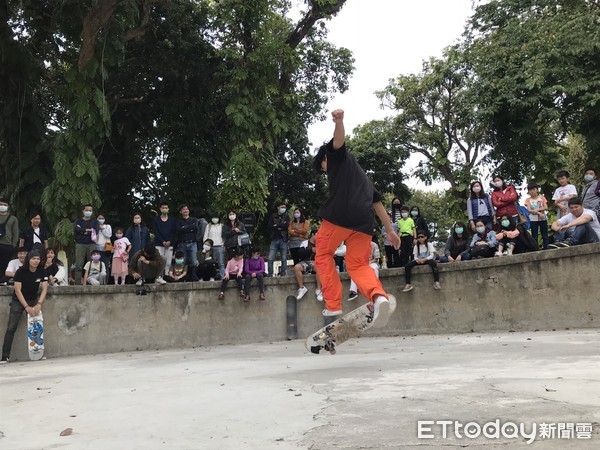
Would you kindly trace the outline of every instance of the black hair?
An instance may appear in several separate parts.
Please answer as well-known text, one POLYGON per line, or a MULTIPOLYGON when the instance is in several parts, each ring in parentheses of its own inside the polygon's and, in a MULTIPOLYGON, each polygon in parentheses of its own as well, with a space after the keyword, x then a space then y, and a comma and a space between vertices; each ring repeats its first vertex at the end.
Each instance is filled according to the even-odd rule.
POLYGON ((584 174, 589 171, 593 171, 595 176, 597 176, 597 172, 596 169, 592 167, 589 167, 584 170, 584 174))
POLYGON ((456 240, 460 239, 455 230, 457 226, 458 227, 462 227, 463 228, 462 239, 467 240, 468 240, 468 228, 465 224, 465 223, 461 221, 456 221, 452 228, 452 237, 456 240))
POLYGON ((185 253, 183 251, 179 250, 177 250, 174 255, 174 257, 184 257, 185 255, 185 253))
POLYGON ((143 249, 144 253, 150 257, 154 257, 156 254, 156 247, 152 244, 147 244, 143 249))
POLYGON ((327 152, 327 145, 329 144, 323 144, 319 149, 314 157, 313 162, 313 170, 318 174, 322 174, 323 170, 321 166, 322 162, 325 160, 327 152))
POLYGON ((410 211, 409 207, 405 205, 403 205, 400 207, 400 211, 408 211, 406 212, 410 211))
POLYGON ((95 254, 101 255, 101 252, 99 250, 95 249, 94 251, 93 249, 91 253, 92 255, 95 254))
POLYGON ((418 206, 412 206, 410 209, 411 212, 416 209, 418 214, 417 213, 417 217, 420 217, 420 210, 418 206))
POLYGON ((485 191, 484 191, 482 182, 479 180, 475 180, 470 183, 470 194, 471 192, 470 198, 474 199, 475 198, 483 198, 485 195, 485 191), (475 184, 479 184, 481 191, 478 193, 474 193, 473 188, 475 184))
MULTIPOLYGON (((305 221, 305 217, 302 209, 298 207, 293 209, 295 210, 293 211, 298 210, 300 213, 299 223, 304 223, 305 221)), ((294 222, 296 220, 294 216, 293 219, 294 222)))
POLYGON ((506 228, 507 230, 512 231, 516 229, 516 223, 512 216, 508 214, 503 214, 500 219, 502 219, 499 221, 502 222, 505 218, 509 221, 509 226, 507 227, 502 227, 501 222, 500 224, 500 225, 502 228, 506 228))
POLYGON ((497 178, 501 180, 502 182, 503 183, 501 188, 499 188, 495 186, 492 184, 493 189, 496 190, 502 189, 506 189, 507 185, 503 176, 499 175, 494 175, 496 176, 493 176, 492 180, 494 180, 497 178))
POLYGON ((426 237, 428 240, 428 234, 425 230, 421 229, 417 229, 417 238, 420 235, 422 235, 426 237))
POLYGON ((119 232, 120 230, 123 234, 124 232, 125 231, 123 227, 119 226, 117 227, 115 227, 115 234, 119 232))
POLYGON ((212 239, 208 238, 205 240, 204 241, 204 242, 208 242, 211 246, 211 248, 214 244, 214 241, 212 239))
POLYGON ((139 225, 140 227, 144 226, 144 222, 142 214, 139 212, 134 212, 133 216, 132 217, 132 221, 130 227, 132 229, 134 229, 137 224, 136 225, 133 221, 133 217, 136 217, 134 216, 139 215, 141 219, 141 221, 139 225))
POLYGON ((564 170, 560 171, 559 171, 556 176, 557 179, 564 176, 565 177, 570 178, 570 173, 568 171, 564 170))
POLYGON ((17 253, 21 253, 23 252, 28 253, 28 250, 24 247, 20 247, 17 249, 17 253))
POLYGON ((582 205, 583 203, 581 198, 579 197, 573 197, 575 198, 571 198, 568 202, 568 205, 582 205))
POLYGON ((86 208, 87 207, 91 207, 93 210, 93 205, 89 204, 85 204, 82 206, 82 210, 86 208))
POLYGON ((159 208, 163 206, 169 206, 169 203, 165 201, 163 201, 159 204, 159 208))

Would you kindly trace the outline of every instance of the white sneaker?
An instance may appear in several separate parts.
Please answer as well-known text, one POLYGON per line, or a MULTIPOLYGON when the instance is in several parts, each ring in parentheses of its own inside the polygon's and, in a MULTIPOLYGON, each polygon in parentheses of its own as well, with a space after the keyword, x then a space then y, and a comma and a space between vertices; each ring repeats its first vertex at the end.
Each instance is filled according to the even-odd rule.
POLYGON ((513 251, 512 247, 507 250, 507 255, 513 255, 513 251))
POLYGON ((325 309, 322 311, 322 315, 326 317, 329 317, 341 315, 343 314, 343 310, 331 311, 327 309, 325 309))
POLYGON ((2 358, 0 361, 0 365, 8 364, 9 363, 9 359, 7 358, 2 358))
POLYGON ((143 279, 140 278, 136 283, 137 286, 142 286, 144 283, 143 279))
POLYGON ((441 285, 440 282, 436 281, 433 286, 434 286, 434 289, 439 290, 441 289, 441 285))
POLYGON ((160 276, 155 279, 156 284, 157 283, 163 285, 167 283, 161 276, 160 276))
POLYGON ((299 300, 308 292, 308 289, 304 286, 303 286, 298 289, 296 297, 298 301, 299 300))
POLYGON ((216 280, 212 277, 208 280, 210 281, 214 281, 216 280))
POLYGON ((374 313, 373 317, 372 326, 376 328, 381 328, 388 324, 387 323, 389 319, 390 311, 390 302, 384 297, 380 295, 375 299, 374 306, 374 313))
POLYGON ((498 251, 496 252, 495 252, 494 256, 499 257, 503 256, 503 253, 499 251, 498 251))
POLYGON ((412 290, 413 288, 414 287, 410 284, 406 284, 402 291, 403 292, 408 292, 412 290))
POLYGON ((354 291, 349 291, 348 301, 352 301, 358 298, 358 293, 354 291))
POLYGON ((321 302, 325 301, 323 295, 322 290, 318 289, 315 290, 316 299, 321 302))

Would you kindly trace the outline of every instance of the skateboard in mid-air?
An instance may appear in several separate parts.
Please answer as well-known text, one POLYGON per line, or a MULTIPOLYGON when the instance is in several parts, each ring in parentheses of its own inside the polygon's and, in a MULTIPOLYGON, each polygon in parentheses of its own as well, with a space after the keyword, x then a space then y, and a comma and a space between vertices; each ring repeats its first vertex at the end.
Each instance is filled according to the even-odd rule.
MULTIPOLYGON (((317 354, 323 349, 335 355, 337 346, 352 338, 357 337, 364 331, 372 327, 373 315, 373 303, 369 302, 336 320, 322 328, 308 337, 305 343, 306 348, 311 352, 317 354)), ((395 311, 397 304, 395 297, 388 294, 388 299, 390 303, 389 313, 390 315, 395 311)))
POLYGON ((42 359, 44 353, 43 320, 42 312, 41 311, 36 315, 29 315, 28 313, 27 320, 28 350, 30 360, 34 361, 42 359))

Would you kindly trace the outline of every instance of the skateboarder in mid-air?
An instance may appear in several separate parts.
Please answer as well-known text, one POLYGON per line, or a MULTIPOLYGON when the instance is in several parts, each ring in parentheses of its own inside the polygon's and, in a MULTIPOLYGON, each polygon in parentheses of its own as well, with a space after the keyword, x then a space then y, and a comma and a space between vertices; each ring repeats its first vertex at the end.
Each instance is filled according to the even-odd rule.
POLYGON ((18 269, 14 276, 14 292, 10 307, 9 319, 3 345, 1 363, 8 363, 13 340, 19 321, 22 315, 23 311, 32 316, 36 316, 41 312, 42 304, 46 297, 48 286, 48 274, 41 264, 41 254, 36 250, 31 250, 27 256, 22 267, 18 269), (38 299, 38 292, 40 284, 42 288, 38 299))
POLYGON ((323 220, 316 239, 316 249, 315 266, 322 283, 322 291, 326 306, 322 314, 327 317, 342 315, 342 286, 333 260, 334 252, 343 240, 346 245, 346 268, 351 278, 355 281, 361 294, 374 304, 373 327, 382 327, 386 325, 390 314, 390 305, 387 294, 369 263, 374 220, 373 210, 385 226, 389 243, 398 250, 401 240, 392 228, 387 212, 381 202, 382 196, 375 188, 352 154, 345 147, 344 110, 336 110, 331 113, 335 124, 333 139, 321 147, 314 158, 313 167, 317 172, 326 172, 329 185, 329 197, 318 213, 323 220))

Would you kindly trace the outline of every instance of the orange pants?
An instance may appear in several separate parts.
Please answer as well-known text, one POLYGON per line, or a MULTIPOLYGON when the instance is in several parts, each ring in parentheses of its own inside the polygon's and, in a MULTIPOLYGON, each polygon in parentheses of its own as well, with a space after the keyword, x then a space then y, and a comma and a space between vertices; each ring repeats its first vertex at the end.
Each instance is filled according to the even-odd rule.
POLYGON ((334 253, 343 240, 347 247, 345 259, 347 271, 363 296, 372 301, 379 295, 388 297, 374 271, 369 265, 369 259, 371 252, 371 236, 367 234, 341 227, 324 220, 316 236, 316 247, 315 266, 322 283, 322 290, 327 309, 333 311, 342 309, 342 285, 334 263, 334 253))

